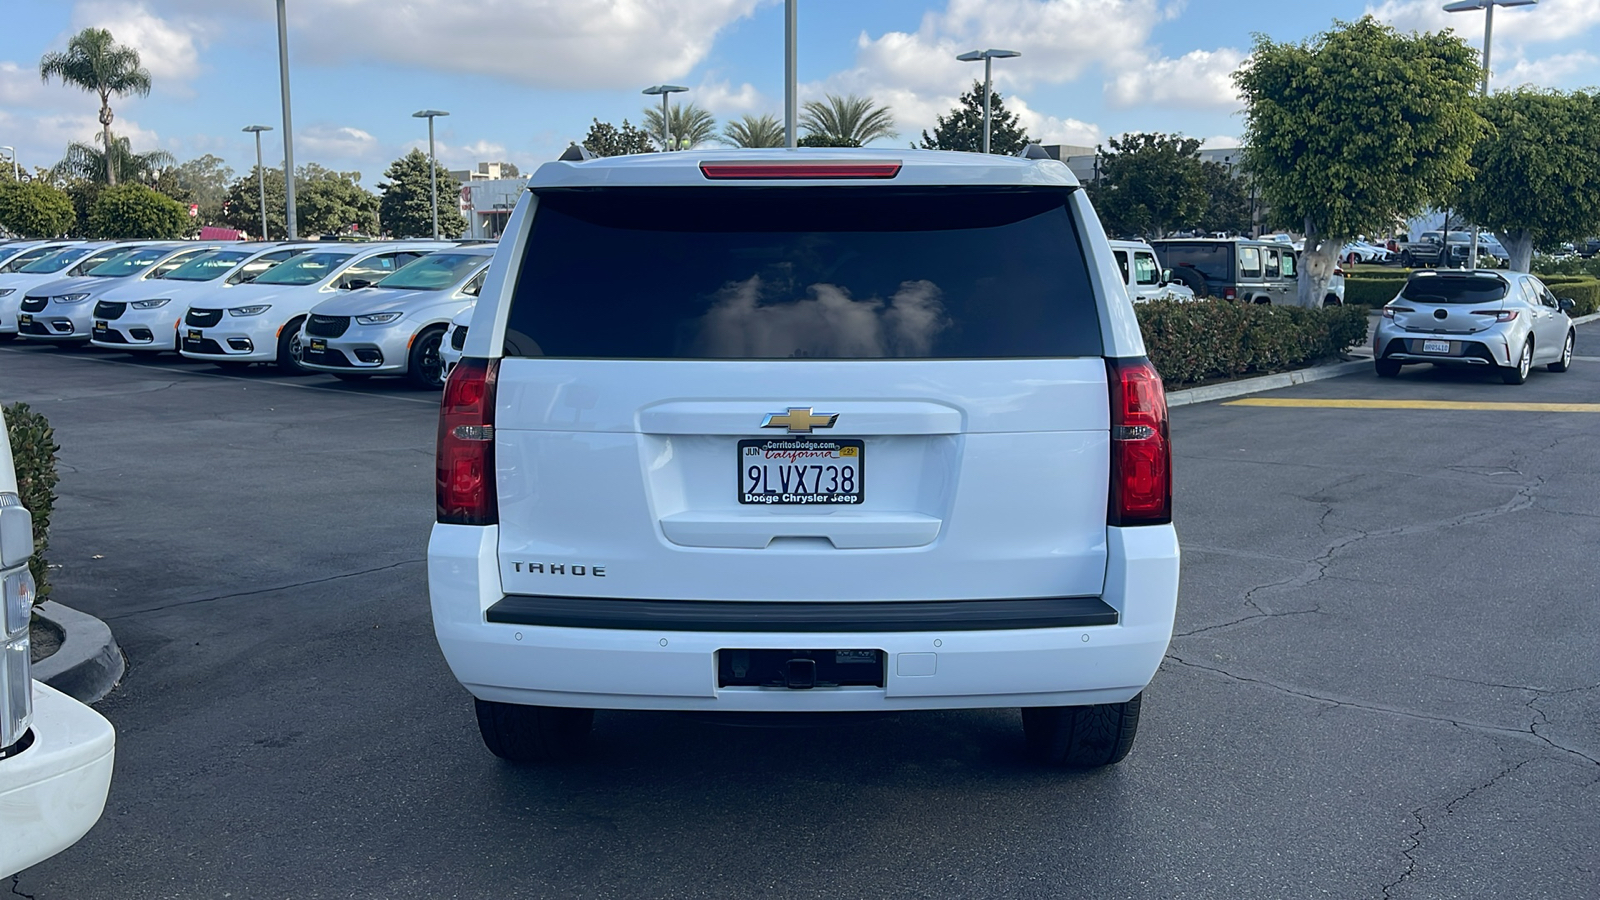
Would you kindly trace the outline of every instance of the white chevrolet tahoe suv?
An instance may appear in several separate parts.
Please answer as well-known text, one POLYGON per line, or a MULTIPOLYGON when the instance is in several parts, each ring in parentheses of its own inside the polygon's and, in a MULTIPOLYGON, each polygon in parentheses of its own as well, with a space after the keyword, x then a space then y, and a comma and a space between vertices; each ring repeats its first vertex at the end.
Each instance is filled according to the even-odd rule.
POLYGON ((1143 694, 1170 643, 1178 591, 1179 547, 1171 521, 1170 453, 1165 400, 1104 232, 1073 174, 1061 162, 935 151, 739 151, 564 160, 540 167, 510 218, 442 402, 437 455, 437 520, 429 546, 429 589, 437 638, 452 672, 475 698, 482 739, 495 755, 521 763, 581 754, 596 709, 789 713, 1020 707, 1029 751, 1045 763, 1083 767, 1117 763, 1133 743, 1143 694))

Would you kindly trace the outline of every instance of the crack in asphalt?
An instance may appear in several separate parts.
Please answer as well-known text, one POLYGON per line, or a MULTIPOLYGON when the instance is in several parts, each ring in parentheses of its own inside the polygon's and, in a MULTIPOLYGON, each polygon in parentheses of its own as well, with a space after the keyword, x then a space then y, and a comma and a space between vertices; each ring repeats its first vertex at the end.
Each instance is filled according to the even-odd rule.
POLYGON ((1421 814, 1421 807, 1411 810, 1411 815, 1418 827, 1407 836, 1411 846, 1402 848, 1401 852, 1407 862, 1405 870, 1393 881, 1382 886, 1382 896, 1387 899, 1392 897, 1391 892, 1414 874, 1417 864, 1416 853, 1420 849, 1423 835, 1426 831, 1426 823, 1421 814))
MULTIPOLYGON (((1290 696, 1319 703, 1433 723, 1451 725, 1467 731, 1534 741, 1562 753, 1572 755, 1600 769, 1600 759, 1576 748, 1567 746, 1537 732, 1538 720, 1533 721, 1526 729, 1456 718, 1373 702, 1352 700, 1262 678, 1237 674, 1224 668, 1190 661, 1170 652, 1164 657, 1184 667, 1211 673, 1232 681, 1259 686, 1290 696)), ((1532 700, 1527 707, 1542 716, 1542 712, 1531 706, 1532 700)))
POLYGON ((222 600, 272 593, 395 569, 403 566, 427 562, 425 558, 416 558, 354 572, 350 572, 266 588, 180 601, 159 606, 100 617, 104 620, 118 620, 138 615, 222 600))
POLYGON ((12 874, 10 888, 13 895, 31 900, 35 900, 35 896, 29 893, 25 893, 20 890, 20 873, 12 874))
POLYGON ((1189 637, 1212 631, 1227 629, 1248 622, 1267 619, 1309 615, 1323 615, 1322 607, 1318 606, 1307 610, 1299 610, 1271 613, 1266 612, 1249 615, 1227 622, 1205 626, 1184 632, 1177 632, 1173 634, 1173 638, 1189 637))

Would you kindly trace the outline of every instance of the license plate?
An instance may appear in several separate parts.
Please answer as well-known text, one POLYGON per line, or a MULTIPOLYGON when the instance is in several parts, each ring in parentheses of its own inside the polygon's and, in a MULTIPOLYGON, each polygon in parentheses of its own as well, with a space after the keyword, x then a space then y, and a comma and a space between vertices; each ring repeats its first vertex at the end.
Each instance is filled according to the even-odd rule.
POLYGON ((29 325, 33 323, 33 317, 29 314, 21 314, 19 317, 19 325, 29 325))
POLYGON ((187 340, 198 341, 203 340, 203 334, 201 330, 195 329, 189 329, 187 333, 187 340))
POLYGON ((316 353, 322 353, 326 351, 326 344, 325 340, 319 339, 311 339, 309 347, 310 351, 316 353))
POLYGON ((743 504, 788 505, 823 504, 858 504, 862 502, 864 442, 860 440, 838 440, 807 438, 743 440, 738 442, 739 501, 743 504))
POLYGON ((1443 353, 1448 354, 1451 350, 1451 342, 1438 340, 1423 340, 1422 351, 1426 353, 1443 353))
POLYGON ((107 322, 102 320, 95 320, 93 324, 93 331, 99 333, 104 333, 108 331, 109 327, 107 322))

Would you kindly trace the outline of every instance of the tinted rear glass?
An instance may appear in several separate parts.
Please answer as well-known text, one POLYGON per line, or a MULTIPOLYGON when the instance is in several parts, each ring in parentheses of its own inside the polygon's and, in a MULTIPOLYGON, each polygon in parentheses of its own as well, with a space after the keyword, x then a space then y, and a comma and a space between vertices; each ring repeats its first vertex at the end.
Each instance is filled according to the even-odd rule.
POLYGON ((1171 269, 1190 268, 1204 276, 1208 282, 1233 283, 1232 244, 1172 244, 1168 243, 1155 246, 1166 267, 1171 269))
POLYGON ((755 188, 610 189, 542 193, 509 314, 508 339, 527 355, 586 358, 691 359, 752 359, 1015 358, 1099 356, 1102 347, 1095 299, 1064 192, 1035 190, 755 188))
POLYGON ((1506 296, 1507 286, 1505 281, 1494 275, 1472 276, 1451 276, 1430 275, 1410 278, 1400 295, 1402 299, 1420 303, 1443 304, 1469 304, 1498 302, 1506 296))

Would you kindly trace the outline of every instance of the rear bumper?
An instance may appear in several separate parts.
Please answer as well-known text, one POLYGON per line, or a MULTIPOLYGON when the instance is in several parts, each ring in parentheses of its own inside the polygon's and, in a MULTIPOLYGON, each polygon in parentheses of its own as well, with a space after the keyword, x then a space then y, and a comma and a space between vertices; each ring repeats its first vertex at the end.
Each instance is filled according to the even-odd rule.
MULTIPOLYGON (((1393 360, 1405 363, 1429 363, 1446 366, 1513 366, 1510 349, 1511 343, 1503 334, 1493 331, 1479 333, 1468 338, 1458 335, 1442 335, 1436 336, 1380 331, 1375 335, 1374 344, 1375 358, 1393 360), (1449 353, 1435 353, 1421 352, 1425 341, 1448 341, 1451 348, 1449 353)), ((1520 347, 1520 339, 1515 343, 1520 347)))
POLYGON ((587 627, 490 621, 490 610, 507 600, 499 586, 496 527, 435 525, 429 549, 429 584, 436 635, 454 675, 480 699, 514 703, 593 708, 768 712, 795 711, 860 711, 1074 705, 1125 701, 1143 689, 1154 675, 1170 641, 1177 597, 1179 549, 1171 526, 1108 530, 1108 572, 1101 606, 1115 611, 1115 624, 969 629, 933 618, 915 627, 864 618, 860 628, 843 623, 836 629, 812 623, 786 631, 751 630, 742 626, 700 631, 675 622, 669 627, 587 627), (885 651, 887 668, 883 687, 810 688, 718 687, 717 653, 736 649, 873 649, 885 651))
POLYGON ((5 877, 33 865, 71 846, 92 828, 103 812, 113 769, 115 734, 111 724, 89 707, 36 681, 33 685, 34 709, 33 744, 16 756, 0 761, 0 860, 0 877, 5 877))

